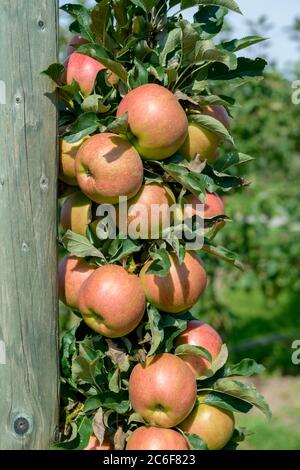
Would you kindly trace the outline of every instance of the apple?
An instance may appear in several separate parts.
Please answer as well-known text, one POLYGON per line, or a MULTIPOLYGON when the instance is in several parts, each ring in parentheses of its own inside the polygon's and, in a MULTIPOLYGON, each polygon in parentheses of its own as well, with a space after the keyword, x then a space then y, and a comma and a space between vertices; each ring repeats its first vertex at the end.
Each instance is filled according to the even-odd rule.
POLYGON ((87 280, 82 286, 79 295, 79 309, 86 324, 93 330, 106 337, 113 338, 118 338, 126 335, 135 329, 143 318, 145 307, 145 296, 138 276, 128 273, 123 267, 116 265, 106 265, 97 269, 87 280))
POLYGON ((209 105, 203 108, 202 112, 204 115, 208 115, 216 119, 222 123, 226 129, 230 129, 230 119, 227 111, 225 107, 220 105, 213 105, 209 106, 209 105))
MULTIPOLYGON (((198 211, 196 206, 200 204, 203 205, 200 199, 196 196, 192 194, 187 195, 183 199, 183 203, 191 205, 191 212, 190 216, 198 215, 206 219, 210 219, 221 216, 225 216, 225 209, 224 204, 220 196, 216 193, 212 193, 206 192, 205 201, 203 211, 198 211)), ((215 235, 218 230, 219 230, 225 225, 225 221, 222 220, 215 223, 213 227, 215 231, 215 235)), ((208 227, 203 231, 206 233, 212 230, 212 227, 208 227)))
MULTIPOLYGON (((216 330, 209 325, 196 320, 190 320, 187 325, 187 329, 179 335, 176 341, 176 346, 184 344, 203 347, 212 355, 212 361, 216 359, 220 352, 223 344, 222 339, 216 330)), ((204 375, 205 371, 210 367, 211 363, 207 360, 199 356, 191 354, 187 354, 180 357, 190 366, 197 379, 197 377, 204 375)))
POLYGON ((145 362, 135 366, 130 376, 129 383, 129 397, 134 411, 140 414, 149 424, 167 428, 175 427, 187 417, 191 411, 195 403, 196 395, 196 381, 193 373, 183 360, 176 356, 168 353, 158 355, 147 358, 145 362))
POLYGON ((84 450, 87 451, 103 451, 114 450, 112 445, 110 441, 108 439, 104 439, 104 440, 101 446, 96 436, 91 436, 89 442, 87 446, 84 450))
POLYGON ((88 43, 88 40, 85 38, 79 35, 74 35, 70 40, 68 44, 67 55, 68 56, 69 56, 77 50, 80 46, 88 43))
POLYGON ((131 139, 142 158, 149 160, 162 160, 167 158, 174 154, 181 146, 186 138, 188 125, 186 114, 176 98, 168 89, 156 84, 145 84, 129 92, 122 100, 117 111, 117 118, 128 112, 128 118, 129 128, 132 135, 131 139))
POLYGON ((174 313, 179 313, 189 309, 196 303, 202 294, 206 286, 207 280, 206 272, 199 257, 192 252, 186 252, 184 260, 181 265, 175 253, 170 254, 171 269, 169 273, 165 278, 154 274, 147 274, 147 270, 153 261, 148 261, 143 267, 140 273, 140 277, 145 293, 147 300, 163 312, 174 313))
POLYGON ((67 197, 62 207, 61 212, 61 217, 60 219, 62 227, 64 231, 70 230, 81 235, 85 236, 87 228, 92 218, 91 210, 92 208, 92 204, 91 200, 87 198, 84 194, 80 192, 76 192, 67 197))
POLYGON ((207 394, 205 393, 200 395, 196 406, 190 415, 178 427, 185 432, 195 434, 199 436, 207 445, 210 450, 222 450, 230 440, 233 434, 235 426, 235 420, 232 412, 210 405, 203 403, 204 399, 207 394))
POLYGON ((74 80, 79 84, 82 93, 85 97, 89 96, 92 92, 94 88, 97 76, 100 71, 106 69, 106 67, 98 61, 84 54, 77 52, 73 52, 67 59, 65 63, 66 75, 66 84, 71 85, 74 80))
MULTIPOLYGON (((127 207, 127 213, 124 214, 124 220, 118 220, 122 210, 117 211, 117 217, 118 225, 123 233, 129 233, 130 238, 156 239, 161 236, 163 229, 168 228, 172 222, 173 218, 170 208, 176 201, 174 194, 167 185, 155 183, 152 183, 143 185, 137 195, 130 200, 127 207), (125 222, 125 226, 123 228, 123 222, 125 222), (130 231, 130 224, 132 228, 130 231)), ((122 204, 118 207, 121 209, 122 204)))
POLYGON ((190 450, 188 443, 182 434, 174 430, 170 429, 161 428, 152 426, 143 426, 138 428, 133 432, 129 438, 127 443, 126 450, 146 450, 150 451, 155 450, 190 450))
POLYGON ((184 142, 179 151, 183 155, 185 159, 190 160, 188 161, 194 160, 197 155, 199 156, 200 160, 206 160, 210 163, 213 163, 216 159, 216 151, 222 139, 215 133, 195 123, 190 123, 188 126, 188 133, 186 138, 184 142))
POLYGON ((62 138, 59 142, 59 179, 69 185, 73 186, 77 186, 78 184, 75 171, 75 159, 77 152, 82 144, 88 138, 85 137, 74 143, 70 143, 63 139, 62 138))
POLYGON ((75 256, 67 255, 59 261, 58 270, 59 299, 71 308, 78 309, 78 302, 79 292, 82 285, 90 276, 95 271, 96 267, 90 265, 83 259, 75 256))
POLYGON ((137 194, 141 187, 143 182, 143 163, 137 151, 125 138, 115 134, 109 133, 102 133, 90 137, 80 148, 76 156, 76 174, 78 183, 83 193, 93 201, 99 204, 105 203, 114 204, 119 202, 119 197, 123 196, 129 199, 137 194))

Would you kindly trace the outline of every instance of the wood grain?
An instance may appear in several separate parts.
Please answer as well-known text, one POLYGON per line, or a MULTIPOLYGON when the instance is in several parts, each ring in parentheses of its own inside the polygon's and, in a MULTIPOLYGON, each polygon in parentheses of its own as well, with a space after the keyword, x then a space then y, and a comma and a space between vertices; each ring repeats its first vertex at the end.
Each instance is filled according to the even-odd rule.
POLYGON ((40 73, 51 63, 57 61, 57 14, 58 8, 56 0, 1 0, 0 19, 0 81, 5 84, 5 104, 0 104, 0 341, 5 342, 6 364, 0 366, 0 449, 47 449, 54 438, 58 414, 58 360, 57 345, 58 331, 57 308, 56 251, 57 217, 56 206, 57 151, 56 146, 57 123, 56 100, 53 86, 48 78, 40 73))

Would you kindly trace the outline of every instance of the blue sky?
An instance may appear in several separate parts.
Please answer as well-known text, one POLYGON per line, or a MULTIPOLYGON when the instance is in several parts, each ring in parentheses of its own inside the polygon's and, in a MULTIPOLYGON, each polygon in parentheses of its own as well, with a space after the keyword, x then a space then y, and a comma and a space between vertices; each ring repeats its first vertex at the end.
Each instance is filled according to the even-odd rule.
MULTIPOLYGON (((247 26, 247 20, 257 20, 260 16, 265 15, 268 17, 268 22, 272 24, 274 27, 269 34, 270 39, 266 48, 262 52, 259 48, 255 47, 247 51, 247 55, 258 55, 260 52, 264 57, 266 53, 269 58, 275 60, 283 71, 288 68, 288 64, 300 60, 300 46, 297 51, 297 46, 289 39, 287 29, 293 22, 293 20, 296 16, 300 16, 300 0, 236 0, 243 12, 243 16, 232 12, 229 15, 229 20, 234 29, 235 37, 242 37, 248 34, 249 30, 247 26)), ((76 0, 60 0, 60 4, 69 3, 77 3, 76 0)), ((95 2, 89 0, 90 5, 95 2)))

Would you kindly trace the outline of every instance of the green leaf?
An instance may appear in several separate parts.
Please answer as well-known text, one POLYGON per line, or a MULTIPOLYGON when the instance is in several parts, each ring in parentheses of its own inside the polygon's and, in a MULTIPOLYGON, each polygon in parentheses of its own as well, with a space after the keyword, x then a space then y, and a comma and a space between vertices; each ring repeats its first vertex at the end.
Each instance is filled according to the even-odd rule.
POLYGON ((77 356, 73 361, 72 366, 72 378, 75 383, 82 382, 90 384, 95 385, 96 368, 99 358, 93 359, 95 360, 90 361, 85 358, 81 356, 77 356))
POLYGON ((121 116, 115 119, 106 127, 105 132, 110 132, 121 135, 126 134, 126 133, 128 129, 128 113, 126 113, 121 116))
POLYGON ((76 341, 75 334, 77 329, 77 325, 69 331, 63 335, 61 347, 60 352, 61 364, 62 372, 65 377, 71 377, 72 364, 71 360, 76 351, 76 341))
POLYGON ((101 406, 101 402, 100 397, 96 395, 97 396, 92 396, 87 398, 84 404, 84 406, 83 411, 86 413, 97 409, 101 406))
POLYGON ((72 16, 76 21, 76 33, 80 34, 83 37, 87 39, 92 42, 94 38, 93 34, 91 30, 91 24, 90 13, 88 9, 82 5, 76 4, 66 4, 61 7, 61 9, 72 16))
POLYGON ((202 400, 202 397, 200 403, 199 407, 203 403, 233 412, 247 413, 253 408, 252 404, 238 398, 232 396, 217 392, 210 391, 202 400))
POLYGON ((181 28, 177 28, 173 29, 169 32, 165 43, 163 49, 160 54, 160 62, 162 66, 166 65, 167 58, 170 53, 175 51, 176 49, 180 47, 182 34, 181 28))
POLYGON ((133 4, 141 8, 147 13, 154 7, 155 7, 159 0, 130 0, 133 4))
POLYGON ((155 253, 151 254, 153 260, 151 264, 147 270, 146 274, 153 274, 161 277, 165 277, 169 274, 171 266, 171 263, 169 254, 166 249, 162 248, 158 249, 155 253))
POLYGON ((163 330, 164 334, 164 352, 169 352, 173 349, 175 340, 182 332, 186 330, 187 326, 187 320, 170 315, 164 314, 160 317, 159 327, 163 330))
POLYGON ((102 97, 100 95, 94 94, 85 98, 81 106, 84 113, 90 113, 88 112, 97 113, 105 113, 109 111, 110 107, 109 105, 105 106, 103 103, 102 97))
POLYGON ((236 376, 238 375, 248 377, 252 376, 256 374, 260 374, 264 372, 265 371, 265 367, 263 365, 256 363, 256 361, 252 359, 246 358, 240 361, 240 363, 227 366, 225 369, 224 373, 224 377, 236 376))
POLYGON ((201 439, 198 435, 190 433, 184 433, 184 435, 188 442, 190 446, 191 450, 209 450, 207 445, 204 440, 201 439))
POLYGON ((199 34, 187 20, 180 20, 179 23, 181 30, 181 68, 189 65, 195 63, 195 53, 196 45, 199 40, 199 34))
POLYGON ((218 135, 234 146, 234 142, 232 137, 229 133, 228 131, 222 123, 218 120, 210 116, 209 116, 202 114, 190 114, 188 117, 189 122, 197 124, 201 126, 218 135))
POLYGON ((216 48, 212 40, 202 40, 197 43, 195 50, 195 54, 194 63, 198 64, 204 61, 211 62, 219 62, 225 64, 230 70, 236 68, 237 64, 237 60, 236 56, 232 53, 227 51, 220 48, 216 48))
POLYGON ((237 3, 233 0, 182 0, 181 2, 181 6, 182 10, 185 9, 198 5, 214 5, 224 7, 241 14, 241 11, 237 3))
POLYGON ((228 359, 228 350, 226 344, 223 344, 220 351, 218 355, 210 365, 208 369, 206 370, 202 376, 197 378, 199 380, 205 380, 205 379, 213 377, 219 370, 223 368, 226 363, 228 359))
POLYGON ((128 83, 131 89, 133 89, 148 83, 148 73, 147 69, 142 62, 141 62, 136 58, 134 58, 134 66, 130 71, 128 74, 128 83))
POLYGON ((209 361, 210 362, 212 362, 212 357, 208 350, 202 347, 186 344, 182 344, 177 347, 174 354, 180 356, 189 355, 193 355, 201 357, 209 361))
POLYGON ((261 411, 269 418, 271 418, 271 411, 265 399, 256 389, 253 385, 248 385, 236 380, 232 380, 225 378, 221 379, 218 379, 212 387, 212 389, 238 398, 247 402, 256 407, 261 411))
POLYGON ((247 48, 253 45, 257 44, 261 42, 266 41, 266 38, 264 38, 257 36, 246 36, 246 37, 239 39, 234 39, 230 41, 224 42, 221 43, 222 48, 227 50, 231 52, 236 52, 242 49, 247 48))
POLYGON ((60 84, 61 83, 61 79, 65 69, 63 65, 58 63, 53 63, 55 64, 52 64, 45 70, 41 73, 50 77, 56 84, 60 84))
POLYGON ((69 252, 81 258, 89 257, 93 257, 100 258, 106 264, 106 260, 103 254, 96 248, 92 244, 87 238, 83 236, 68 230, 62 239, 62 243, 69 252))
POLYGON ((113 392, 118 393, 120 389, 119 384, 120 371, 119 368, 116 368, 109 381, 109 390, 111 390, 113 392))
POLYGON ((96 38, 96 41, 103 45, 105 44, 106 30, 109 14, 111 8, 111 4, 110 0, 102 0, 91 10, 91 19, 92 23, 91 28, 96 38))
POLYGON ((114 263, 129 257, 131 254, 139 252, 142 248, 142 244, 137 240, 133 240, 129 238, 125 239, 121 239, 117 237, 111 244, 109 250, 109 254, 111 254, 110 262, 114 263))
POLYGON ((222 260, 235 267, 242 271, 244 270, 243 265, 240 261, 235 253, 223 247, 214 245, 206 239, 205 238, 205 243, 203 247, 202 246, 202 251, 222 260))
POLYGON ((98 130, 100 122, 96 114, 97 113, 89 112, 80 115, 75 122, 68 126, 67 132, 64 137, 67 142, 72 143, 76 142, 85 137, 92 134, 98 130))
POLYGON ((231 152, 226 154, 225 154, 218 158, 216 162, 214 163, 213 168, 218 172, 223 172, 229 168, 233 166, 239 165, 250 161, 254 160, 254 158, 248 155, 242 153, 236 152, 231 152))
POLYGON ((147 309, 150 329, 151 331, 151 335, 152 339, 151 343, 151 347, 149 351, 148 356, 150 356, 154 354, 157 350, 162 342, 164 338, 164 331, 162 327, 161 329, 160 323, 160 319, 161 317, 159 312, 154 306, 150 305, 149 305, 147 309))
POLYGON ((201 28, 201 39, 209 39, 213 37, 221 31, 223 26, 224 19, 228 12, 229 11, 225 8, 212 5, 207 5, 205 6, 200 6, 198 10, 194 16, 195 27, 198 28, 198 24, 201 28))
POLYGON ((263 76, 263 72, 267 64, 267 62, 261 58, 251 59, 243 57, 239 57, 237 60, 237 66, 235 70, 231 70, 225 65, 220 63, 216 63, 211 66, 207 79, 214 80, 219 84, 226 83, 227 81, 239 79, 244 80, 247 78, 258 78, 263 76))
POLYGON ((104 392, 101 396, 101 406, 104 408, 111 409, 115 411, 120 414, 124 414, 129 411, 130 407, 130 403, 128 399, 127 398, 127 394, 123 393, 124 392, 116 393, 110 391, 108 392, 104 392))

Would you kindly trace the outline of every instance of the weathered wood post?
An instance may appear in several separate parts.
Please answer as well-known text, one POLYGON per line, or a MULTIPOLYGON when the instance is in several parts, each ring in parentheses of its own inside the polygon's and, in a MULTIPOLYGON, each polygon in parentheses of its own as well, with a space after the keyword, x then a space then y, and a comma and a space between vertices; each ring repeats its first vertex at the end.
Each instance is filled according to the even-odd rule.
POLYGON ((40 74, 51 63, 57 61, 57 0, 1 0, 0 17, 0 242, 0 442, 0 449, 47 449, 54 437, 58 414, 58 355, 57 351, 58 337, 56 271, 56 234, 57 230, 56 193, 57 160, 56 153, 57 116, 52 84, 48 78, 40 74))

